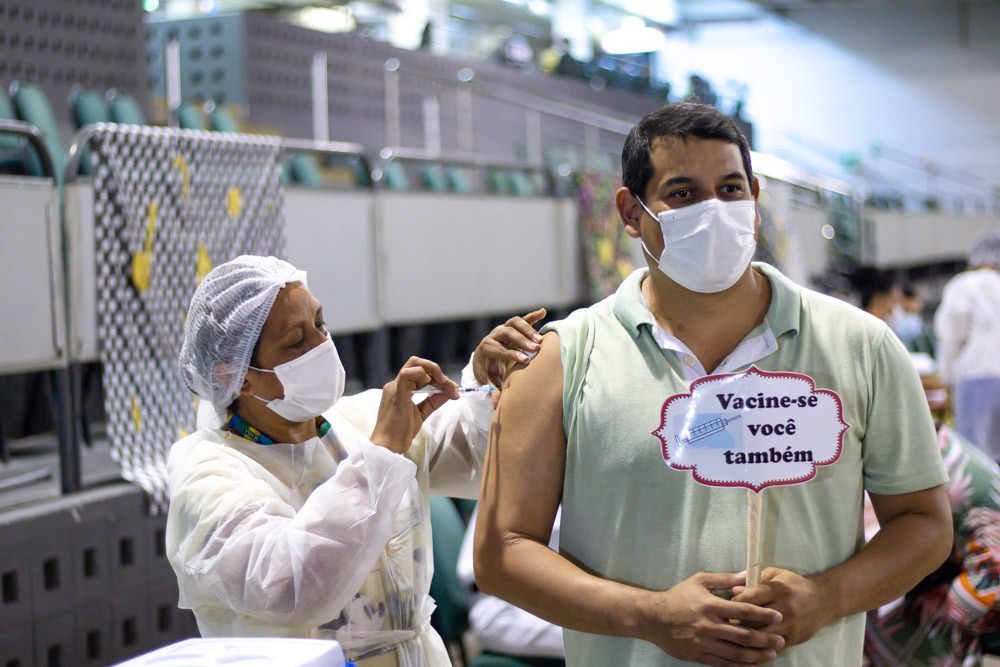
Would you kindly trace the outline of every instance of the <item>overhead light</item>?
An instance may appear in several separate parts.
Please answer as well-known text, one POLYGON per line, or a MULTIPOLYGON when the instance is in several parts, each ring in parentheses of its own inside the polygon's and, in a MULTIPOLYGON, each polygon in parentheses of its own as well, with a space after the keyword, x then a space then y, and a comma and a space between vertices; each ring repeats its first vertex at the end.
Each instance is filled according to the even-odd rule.
POLYGON ((550 16, 552 8, 547 0, 528 0, 527 5, 529 11, 538 16, 550 16))
POLYGON ((658 50, 665 44, 666 39, 662 32, 654 28, 646 26, 643 20, 634 16, 629 16, 622 20, 621 28, 605 33, 600 42, 602 50, 606 53, 614 55, 619 54, 629 54, 646 53, 658 50))
POLYGON ((357 27, 357 23, 350 7, 344 6, 337 7, 306 7, 298 11, 297 22, 304 27, 319 31, 331 33, 340 33, 351 32, 357 27))
MULTIPOLYGON (((602 0, 603 4, 616 8, 626 14, 636 16, 653 23, 665 26, 670 26, 678 24, 681 17, 677 4, 677 0, 657 0, 653 3, 649 0, 602 0)), ((692 5, 697 4, 691 2, 686 4, 692 5)), ((710 4, 708 3, 697 3, 698 4, 710 4)))

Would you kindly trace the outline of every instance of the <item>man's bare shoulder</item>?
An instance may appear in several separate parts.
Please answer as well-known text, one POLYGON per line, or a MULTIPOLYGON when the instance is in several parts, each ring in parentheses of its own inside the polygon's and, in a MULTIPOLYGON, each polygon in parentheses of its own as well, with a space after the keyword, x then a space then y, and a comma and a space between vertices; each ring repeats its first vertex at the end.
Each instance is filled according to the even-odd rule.
POLYGON ((539 351, 529 363, 516 365, 506 377, 503 396, 506 396, 508 391, 513 391, 518 394, 544 391, 555 385, 561 390, 562 382, 562 367, 559 334, 554 331, 548 331, 543 336, 539 351))

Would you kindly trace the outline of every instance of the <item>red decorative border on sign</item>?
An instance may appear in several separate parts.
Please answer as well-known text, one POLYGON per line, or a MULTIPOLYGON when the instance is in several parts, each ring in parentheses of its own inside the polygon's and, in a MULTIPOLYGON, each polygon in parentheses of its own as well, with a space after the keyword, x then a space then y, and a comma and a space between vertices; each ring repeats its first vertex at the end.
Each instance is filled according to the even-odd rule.
POLYGON ((668 398, 662 406, 660 424, 651 434, 660 440, 663 459, 671 469, 683 471, 691 470, 695 480, 704 485, 716 487, 741 487, 750 489, 758 493, 769 486, 780 486, 804 483, 812 479, 816 476, 818 466, 830 465, 838 460, 842 452, 844 434, 852 427, 843 419, 843 407, 841 399, 835 391, 827 389, 816 389, 814 380, 808 375, 792 372, 771 372, 762 370, 753 365, 748 370, 738 373, 712 375, 697 379, 691 385, 692 393, 676 394, 668 398), (835 402, 838 420, 841 426, 838 436, 836 453, 829 459, 818 462, 812 462, 812 471, 807 475, 796 478, 769 481, 761 485, 755 485, 747 482, 707 480, 699 475, 696 466, 670 465, 668 442, 658 432, 667 430, 666 417, 669 406, 674 401, 692 397, 695 390, 699 385, 722 379, 751 376, 798 379, 808 382, 811 394, 825 394, 831 396, 835 402))

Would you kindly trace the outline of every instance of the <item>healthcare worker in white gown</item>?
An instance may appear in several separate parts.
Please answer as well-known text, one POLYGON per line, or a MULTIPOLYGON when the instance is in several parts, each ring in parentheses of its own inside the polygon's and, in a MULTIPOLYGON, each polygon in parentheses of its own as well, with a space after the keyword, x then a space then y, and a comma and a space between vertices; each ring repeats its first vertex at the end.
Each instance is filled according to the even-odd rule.
MULTIPOLYGON (((343 398, 345 372, 324 324, 322 307, 307 288, 305 273, 274 257, 242 256, 209 272, 192 297, 179 363, 185 384, 214 410, 205 427, 172 445, 168 463, 170 494, 166 539, 168 556, 179 582, 180 607, 193 610, 203 637, 268 636, 333 638, 341 642, 348 657, 364 667, 450 665, 444 643, 429 624, 434 604, 428 593, 433 570, 428 494, 476 498, 494 402, 488 394, 459 397, 452 383, 433 362, 412 357, 386 387, 343 398), (429 384, 444 390, 416 404, 411 393, 429 384)), ((530 325, 545 314, 540 310, 497 327, 480 344, 463 374, 463 384, 480 384, 498 377, 504 364, 538 348, 530 325)))

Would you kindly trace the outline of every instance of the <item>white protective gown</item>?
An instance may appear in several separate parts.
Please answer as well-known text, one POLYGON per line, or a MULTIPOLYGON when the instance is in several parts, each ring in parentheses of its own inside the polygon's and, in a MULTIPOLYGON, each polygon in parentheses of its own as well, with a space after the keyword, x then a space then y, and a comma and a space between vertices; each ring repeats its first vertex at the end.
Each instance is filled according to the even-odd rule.
POLYGON ((427 420, 407 454, 400 456, 369 442, 382 392, 374 390, 341 399, 326 416, 332 426, 327 436, 296 445, 260 445, 223 430, 201 430, 174 444, 167 461, 171 495, 166 534, 167 554, 180 583, 179 607, 192 609, 204 637, 261 636, 335 638, 350 658, 365 667, 451 665, 446 648, 429 623, 434 604, 428 594, 433 568, 428 494, 475 498, 478 492, 492 408, 489 396, 474 395, 446 403, 427 420))

